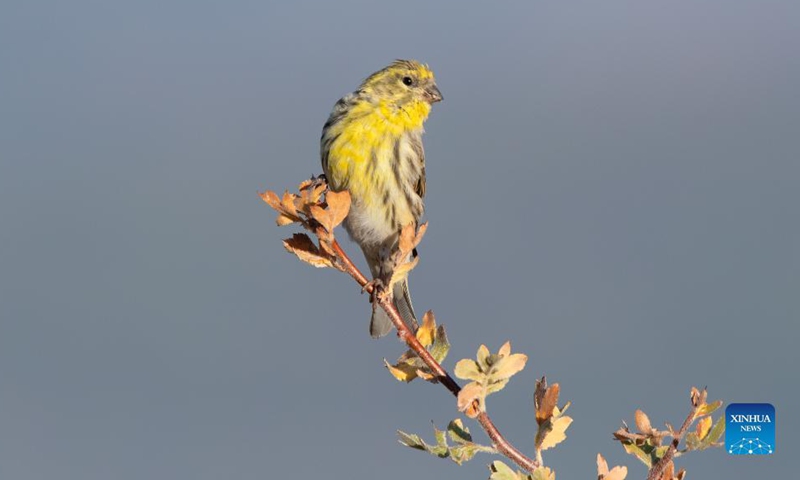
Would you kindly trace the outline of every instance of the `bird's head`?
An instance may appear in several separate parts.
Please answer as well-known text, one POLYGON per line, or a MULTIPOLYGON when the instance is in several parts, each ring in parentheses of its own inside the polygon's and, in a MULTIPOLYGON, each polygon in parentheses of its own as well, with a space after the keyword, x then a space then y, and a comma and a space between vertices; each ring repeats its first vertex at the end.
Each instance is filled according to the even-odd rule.
POLYGON ((387 67, 372 74, 361 84, 359 91, 379 101, 388 103, 400 108, 418 105, 430 108, 431 104, 441 101, 443 97, 436 84, 433 72, 427 66, 413 60, 396 60, 387 67))

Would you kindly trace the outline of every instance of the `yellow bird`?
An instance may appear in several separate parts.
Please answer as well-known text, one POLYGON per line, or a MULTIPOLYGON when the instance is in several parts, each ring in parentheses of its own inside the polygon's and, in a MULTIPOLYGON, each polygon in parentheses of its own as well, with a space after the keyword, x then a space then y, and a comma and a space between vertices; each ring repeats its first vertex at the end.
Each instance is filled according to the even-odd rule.
MULTIPOLYGON (((348 190, 352 199, 351 209, 344 225, 350 236, 361 248, 374 279, 390 273, 392 252, 396 250, 400 231, 405 225, 418 223, 423 214, 425 189, 425 158, 422 140, 423 127, 433 104, 443 99, 429 67, 413 60, 397 60, 385 68, 370 75, 357 90, 341 98, 335 105, 323 129, 321 139, 321 159, 324 172, 332 191, 348 190)), ((409 326, 417 324, 408 289, 407 280, 395 283, 393 290, 394 301, 400 314, 409 326)), ((369 333, 376 338, 391 332, 392 324, 385 312, 379 308, 373 310, 369 333)))

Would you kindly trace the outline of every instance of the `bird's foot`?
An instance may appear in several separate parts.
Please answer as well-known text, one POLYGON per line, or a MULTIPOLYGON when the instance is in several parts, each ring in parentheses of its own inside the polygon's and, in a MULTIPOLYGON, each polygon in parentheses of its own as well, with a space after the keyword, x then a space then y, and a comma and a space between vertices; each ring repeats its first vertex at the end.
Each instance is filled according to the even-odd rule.
POLYGON ((365 284, 362 288, 362 294, 366 292, 370 293, 372 299, 374 298, 379 291, 385 289, 386 284, 382 278, 374 278, 365 284))

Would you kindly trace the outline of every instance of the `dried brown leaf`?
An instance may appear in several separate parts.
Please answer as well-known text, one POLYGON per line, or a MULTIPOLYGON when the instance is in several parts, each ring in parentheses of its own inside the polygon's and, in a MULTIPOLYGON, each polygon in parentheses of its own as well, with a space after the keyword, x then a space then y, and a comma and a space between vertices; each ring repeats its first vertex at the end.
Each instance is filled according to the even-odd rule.
POLYGON ((318 205, 311 205, 309 210, 313 218, 323 226, 327 232, 332 232, 333 228, 331 226, 331 218, 328 211, 318 205))
POLYGON ((690 394, 691 401, 693 406, 698 407, 704 405, 706 402, 707 396, 707 392, 706 388, 701 391, 696 388, 692 386, 690 394))
POLYGON ((287 213, 294 217, 299 218, 294 201, 294 199, 297 197, 287 191, 285 191, 281 202, 282 206, 286 213, 287 213))
POLYGON ((293 223, 295 223, 296 220, 286 215, 281 213, 276 218, 276 224, 279 226, 284 226, 293 223))
POLYGON ((326 202, 328 206, 327 211, 328 211, 330 228, 326 227, 330 231, 341 223, 348 215, 351 204, 351 198, 348 191, 335 192, 329 191, 326 195, 326 202))
POLYGON ((540 425, 552 417, 554 408, 556 407, 558 400, 560 388, 558 383, 556 383, 546 389, 542 395, 536 410, 536 422, 540 425))
POLYGON ((317 268, 334 267, 331 259, 322 255, 317 247, 309 237, 305 234, 295 233, 292 238, 283 240, 285 249, 294 254, 301 260, 317 268))
POLYGON ((396 265, 392 273, 392 276, 390 280, 390 285, 393 285, 405 279, 408 275, 408 273, 416 267, 419 261, 419 257, 414 257, 410 260, 396 265))
POLYGON ((326 182, 320 178, 312 178, 301 183, 298 187, 300 194, 300 200, 301 205, 307 205, 319 203, 322 193, 324 193, 327 188, 326 182))
POLYGON ((673 480, 674 476, 674 464, 671 460, 666 466, 663 471, 661 476, 661 480, 673 480))
POLYGON ((405 257, 409 255, 415 246, 415 239, 416 235, 415 228, 415 224, 411 223, 404 226, 401 231, 398 242, 398 246, 401 257, 405 257))
POLYGON ((327 238, 321 238, 319 242, 320 249, 326 254, 332 258, 337 256, 336 251, 332 248, 331 243, 332 239, 325 237, 327 238))
POLYGON ((265 201, 271 207, 278 212, 282 212, 283 210, 280 199, 278 197, 273 191, 266 191, 259 194, 263 201, 265 201))
POLYGON ((651 422, 646 414, 641 410, 637 409, 635 413, 635 421, 637 428, 639 432, 645 434, 649 434, 652 430, 651 422))
POLYGON ((534 404, 535 410, 539 410, 540 405, 542 405, 543 399, 545 394, 547 390, 547 384, 546 377, 544 376, 540 379, 536 380, 534 395, 534 404))
POLYGON ((414 247, 417 247, 420 243, 426 232, 428 227, 428 223, 426 222, 419 226, 417 231, 416 234, 414 242, 414 247))

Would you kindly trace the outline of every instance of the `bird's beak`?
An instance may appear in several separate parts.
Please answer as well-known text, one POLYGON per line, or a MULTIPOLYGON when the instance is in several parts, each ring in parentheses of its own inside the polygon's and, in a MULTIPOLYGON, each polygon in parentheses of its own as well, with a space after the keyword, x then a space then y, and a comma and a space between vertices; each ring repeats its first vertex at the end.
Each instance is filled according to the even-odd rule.
POLYGON ((443 100, 443 97, 440 91, 436 85, 432 83, 432 84, 425 89, 425 94, 430 104, 432 104, 443 100))

